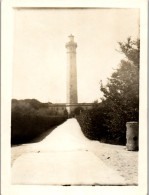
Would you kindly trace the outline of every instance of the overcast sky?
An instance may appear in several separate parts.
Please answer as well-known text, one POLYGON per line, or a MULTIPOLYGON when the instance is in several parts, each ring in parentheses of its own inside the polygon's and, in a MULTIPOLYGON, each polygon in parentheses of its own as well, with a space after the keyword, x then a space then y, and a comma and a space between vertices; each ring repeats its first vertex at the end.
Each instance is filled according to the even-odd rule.
POLYGON ((67 62, 65 45, 68 40, 68 35, 73 34, 78 45, 77 52, 78 98, 78 102, 92 102, 102 96, 99 85, 99 81, 103 80, 106 84, 106 80, 116 68, 123 57, 120 53, 115 50, 119 48, 117 42, 126 40, 130 35, 134 38, 139 36, 139 9, 16 9, 14 17, 14 49, 13 72, 13 83, 12 98, 20 99, 33 98, 37 99, 42 102, 65 103, 66 101, 66 66, 67 62))

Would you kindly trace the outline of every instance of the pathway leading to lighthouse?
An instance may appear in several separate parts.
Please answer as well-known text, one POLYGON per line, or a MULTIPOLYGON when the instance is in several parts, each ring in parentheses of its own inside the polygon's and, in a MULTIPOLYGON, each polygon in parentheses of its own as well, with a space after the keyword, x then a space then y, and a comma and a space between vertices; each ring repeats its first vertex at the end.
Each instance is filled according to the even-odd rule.
POLYGON ((125 185, 126 183, 123 177, 120 176, 117 171, 114 170, 105 165, 103 161, 93 153, 93 147, 92 143, 95 142, 89 140, 84 136, 76 119, 70 119, 66 121, 66 122, 59 126, 49 135, 43 140, 41 142, 29 144, 22 145, 25 152, 21 155, 13 162, 12 171, 12 184, 37 184, 60 185, 125 185))

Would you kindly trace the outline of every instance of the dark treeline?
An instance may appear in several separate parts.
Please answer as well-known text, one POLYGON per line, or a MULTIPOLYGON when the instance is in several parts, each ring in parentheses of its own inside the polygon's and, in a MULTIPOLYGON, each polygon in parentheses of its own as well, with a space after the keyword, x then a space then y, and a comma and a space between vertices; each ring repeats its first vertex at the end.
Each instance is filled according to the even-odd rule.
POLYGON ((12 102, 11 121, 11 144, 18 144, 27 143, 47 130, 62 123, 67 119, 67 115, 58 115, 57 113, 56 117, 53 112, 48 107, 50 103, 42 103, 35 99, 31 99, 19 100, 13 99, 12 102))

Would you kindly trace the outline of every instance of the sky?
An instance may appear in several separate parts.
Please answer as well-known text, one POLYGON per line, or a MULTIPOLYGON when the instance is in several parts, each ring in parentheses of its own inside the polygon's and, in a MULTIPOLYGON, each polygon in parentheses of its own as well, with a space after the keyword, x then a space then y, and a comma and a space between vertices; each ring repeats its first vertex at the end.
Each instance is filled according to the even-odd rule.
POLYGON ((78 94, 78 102, 80 103, 84 102, 89 103, 100 99, 103 95, 100 89, 99 83, 101 79, 105 85, 107 80, 118 66, 120 62, 124 57, 118 50, 118 42, 125 42, 130 35, 135 40, 139 35, 139 9, 63 9, 59 8, 55 9, 47 8, 49 9, 15 9, 14 16, 14 42, 13 49, 12 98, 19 99, 32 99, 34 98, 42 102, 62 103, 66 103, 66 70, 67 60, 65 44, 69 40, 68 36, 73 33, 75 42, 77 42, 77 72, 78 94))

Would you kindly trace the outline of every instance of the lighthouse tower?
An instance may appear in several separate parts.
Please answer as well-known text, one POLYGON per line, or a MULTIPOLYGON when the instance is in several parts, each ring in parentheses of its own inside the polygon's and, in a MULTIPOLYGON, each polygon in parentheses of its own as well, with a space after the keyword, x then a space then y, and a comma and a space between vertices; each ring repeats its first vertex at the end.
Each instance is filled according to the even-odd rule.
POLYGON ((74 42, 74 37, 75 36, 71 35, 69 37, 69 42, 67 42, 65 46, 66 46, 67 52, 67 103, 66 101, 67 109, 69 114, 75 109, 77 102, 78 104, 77 87, 77 75, 76 58, 76 53, 77 43, 74 42))

